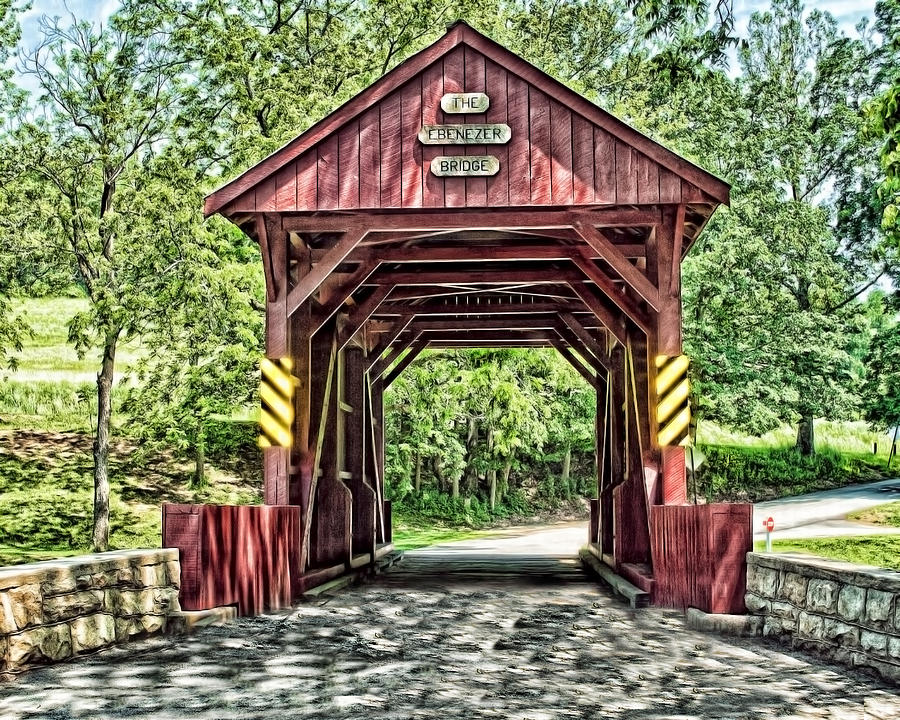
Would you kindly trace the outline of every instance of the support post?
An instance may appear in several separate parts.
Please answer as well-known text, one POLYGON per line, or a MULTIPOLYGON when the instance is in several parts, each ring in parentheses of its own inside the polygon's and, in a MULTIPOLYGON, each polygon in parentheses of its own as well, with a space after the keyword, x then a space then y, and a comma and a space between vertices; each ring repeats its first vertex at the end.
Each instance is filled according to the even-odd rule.
MULTIPOLYGON (((280 358, 292 355, 290 318, 287 309, 289 266, 290 259, 287 233, 283 229, 279 218, 259 214, 256 219, 256 229, 265 267, 271 269, 266 274, 267 289, 266 308, 266 332, 265 337, 266 355, 271 358, 280 358)), ((278 447, 271 447, 263 449, 263 463, 264 503, 268 505, 288 504, 290 488, 290 449, 278 447)))

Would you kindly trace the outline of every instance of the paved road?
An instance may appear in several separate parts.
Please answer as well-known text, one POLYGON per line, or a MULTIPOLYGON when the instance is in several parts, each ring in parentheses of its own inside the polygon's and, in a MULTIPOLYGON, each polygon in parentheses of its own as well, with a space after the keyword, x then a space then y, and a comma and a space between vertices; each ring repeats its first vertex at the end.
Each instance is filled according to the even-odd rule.
POLYGON ((760 503, 754 506, 753 528, 758 540, 765 535, 762 525, 763 521, 770 516, 775 520, 775 530, 772 534, 773 539, 851 535, 894 534, 900 533, 900 528, 890 528, 848 521, 846 514, 896 500, 900 500, 900 478, 861 485, 857 485, 760 503))
POLYGON ((29 673, 12 686, 0 686, 0 717, 4 720, 87 718, 285 720, 289 718, 467 720, 487 718, 550 720, 581 718, 645 720, 711 718, 823 718, 864 720, 866 703, 877 703, 900 718, 900 694, 875 679, 755 640, 725 639, 686 630, 680 613, 655 609, 634 611, 589 580, 570 554, 583 536, 584 526, 563 525, 510 538, 482 539, 409 553, 403 562, 378 580, 284 615, 249 618, 185 638, 145 641, 68 664, 29 673), (514 563, 529 570, 527 576, 517 572, 514 563))

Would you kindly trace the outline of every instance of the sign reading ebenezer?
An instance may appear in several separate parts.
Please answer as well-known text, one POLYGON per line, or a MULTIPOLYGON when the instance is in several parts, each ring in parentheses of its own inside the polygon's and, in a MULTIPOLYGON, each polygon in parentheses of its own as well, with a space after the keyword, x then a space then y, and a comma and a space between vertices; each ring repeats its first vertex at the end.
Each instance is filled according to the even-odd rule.
POLYGON ((511 131, 509 126, 505 124, 448 124, 444 125, 424 125, 418 133, 418 138, 423 144, 430 145, 494 144, 505 144, 511 139, 511 131))

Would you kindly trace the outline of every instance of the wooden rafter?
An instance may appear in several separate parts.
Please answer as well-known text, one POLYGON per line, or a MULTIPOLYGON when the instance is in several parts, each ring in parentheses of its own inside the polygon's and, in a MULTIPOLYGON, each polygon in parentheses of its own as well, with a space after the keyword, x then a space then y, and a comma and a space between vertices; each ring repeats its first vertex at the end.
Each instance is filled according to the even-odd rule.
POLYGON ((429 340, 423 337, 412 344, 409 350, 391 371, 384 377, 384 387, 387 388, 429 345, 429 340))
POLYGON ((326 255, 290 290, 287 300, 287 311, 290 316, 298 307, 312 295, 333 271, 340 265, 366 234, 369 230, 359 227, 352 227, 346 231, 344 235, 326 255))

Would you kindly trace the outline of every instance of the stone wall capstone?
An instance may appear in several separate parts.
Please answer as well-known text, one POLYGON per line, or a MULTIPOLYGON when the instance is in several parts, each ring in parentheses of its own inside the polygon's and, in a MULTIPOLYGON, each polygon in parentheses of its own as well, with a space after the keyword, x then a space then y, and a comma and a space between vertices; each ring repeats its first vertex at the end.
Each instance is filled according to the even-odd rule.
POLYGON ((171 616, 179 612, 180 567, 177 548, 117 551, 0 568, 0 676, 34 665, 56 661, 164 630, 171 616))
POLYGON ((856 667, 870 668, 887 680, 900 684, 900 573, 884 569, 853 564, 805 555, 784 553, 775 554, 750 552, 747 556, 747 590, 745 598, 748 612, 762 618, 762 634, 789 643, 796 648, 814 652, 829 659, 856 667))

